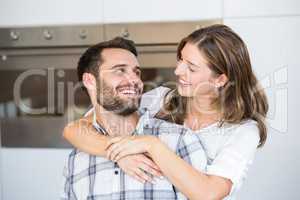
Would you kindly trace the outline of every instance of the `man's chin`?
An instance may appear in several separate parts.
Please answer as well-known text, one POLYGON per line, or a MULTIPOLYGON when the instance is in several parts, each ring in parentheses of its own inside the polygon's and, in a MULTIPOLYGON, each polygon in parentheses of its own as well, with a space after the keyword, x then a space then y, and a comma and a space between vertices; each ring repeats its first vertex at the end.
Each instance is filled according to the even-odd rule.
POLYGON ((114 112, 119 115, 124 116, 128 116, 136 112, 138 109, 137 107, 131 107, 129 108, 130 107, 119 110, 115 110, 114 112))

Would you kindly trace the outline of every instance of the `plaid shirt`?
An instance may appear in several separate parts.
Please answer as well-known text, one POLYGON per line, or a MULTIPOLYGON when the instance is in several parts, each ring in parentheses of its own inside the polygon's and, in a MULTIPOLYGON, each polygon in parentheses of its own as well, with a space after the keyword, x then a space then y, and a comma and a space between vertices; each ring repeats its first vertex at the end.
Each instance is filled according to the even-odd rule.
MULTIPOLYGON (((155 184, 147 182, 143 184, 124 173, 117 164, 105 158, 91 155, 75 149, 70 154, 63 172, 64 182, 63 193, 61 199, 75 200, 79 199, 81 200, 85 199, 92 200, 98 199, 105 200, 138 200, 142 199, 146 200, 155 199, 163 200, 180 199, 186 199, 186 197, 175 188, 166 178, 160 179, 157 178, 155 184)), ((158 119, 150 118, 147 112, 140 119, 136 128, 136 134, 142 134, 153 135, 158 137, 172 150, 179 156, 198 170, 204 171, 206 166, 206 156, 201 143, 199 136, 188 131, 181 126, 163 121, 158 119)), ((101 132, 98 125, 94 124, 94 127, 101 132)))

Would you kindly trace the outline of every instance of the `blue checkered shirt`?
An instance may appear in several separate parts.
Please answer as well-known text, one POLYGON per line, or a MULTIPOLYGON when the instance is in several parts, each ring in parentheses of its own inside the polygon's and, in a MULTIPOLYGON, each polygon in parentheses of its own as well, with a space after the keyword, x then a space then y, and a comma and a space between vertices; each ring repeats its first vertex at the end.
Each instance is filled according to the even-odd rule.
MULTIPOLYGON (((187 199, 184 195, 173 186, 166 178, 160 179, 157 178, 155 184, 147 182, 143 184, 123 172, 116 163, 101 157, 90 155, 75 148, 69 155, 63 173, 64 182, 61 200, 94 200, 98 199, 105 200, 150 200, 154 199, 161 200, 187 199)), ((153 135, 158 137, 162 141, 173 151, 180 157, 193 166, 196 170, 204 171, 207 163, 206 156, 201 143, 199 136, 178 125, 154 118, 150 118, 146 111, 139 120, 136 130, 137 134, 153 135)), ((98 125, 93 125, 97 129, 98 125)))

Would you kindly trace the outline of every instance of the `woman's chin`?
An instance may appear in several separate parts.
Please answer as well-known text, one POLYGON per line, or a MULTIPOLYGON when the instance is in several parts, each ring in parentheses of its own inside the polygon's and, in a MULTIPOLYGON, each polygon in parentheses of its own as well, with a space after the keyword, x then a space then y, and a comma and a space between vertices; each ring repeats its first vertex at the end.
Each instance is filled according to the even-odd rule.
POLYGON ((179 95, 183 97, 192 97, 193 92, 191 91, 187 88, 182 88, 179 84, 178 87, 177 87, 179 95))

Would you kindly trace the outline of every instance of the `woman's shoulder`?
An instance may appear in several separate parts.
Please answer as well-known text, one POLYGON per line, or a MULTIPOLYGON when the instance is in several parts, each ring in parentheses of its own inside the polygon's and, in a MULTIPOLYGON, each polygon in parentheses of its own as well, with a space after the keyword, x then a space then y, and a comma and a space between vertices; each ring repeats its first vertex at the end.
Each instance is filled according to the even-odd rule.
POLYGON ((249 119, 244 121, 243 121, 237 125, 236 126, 235 131, 233 131, 233 135, 244 135, 250 137, 256 138, 259 137, 259 132, 258 125, 256 121, 251 119, 249 119))
POLYGON ((163 104, 165 95, 167 94, 167 92, 171 90, 170 88, 161 86, 156 88, 155 88, 143 94, 141 99, 140 108, 141 109, 147 109, 150 113, 151 116, 153 116, 159 111, 163 104))
POLYGON ((233 145, 237 149, 243 149, 247 155, 248 151, 252 151, 258 147, 260 139, 260 135, 258 127, 256 121, 250 119, 242 122, 233 126, 233 129, 227 132, 227 136, 225 144, 227 144, 225 146, 229 145, 233 145))

